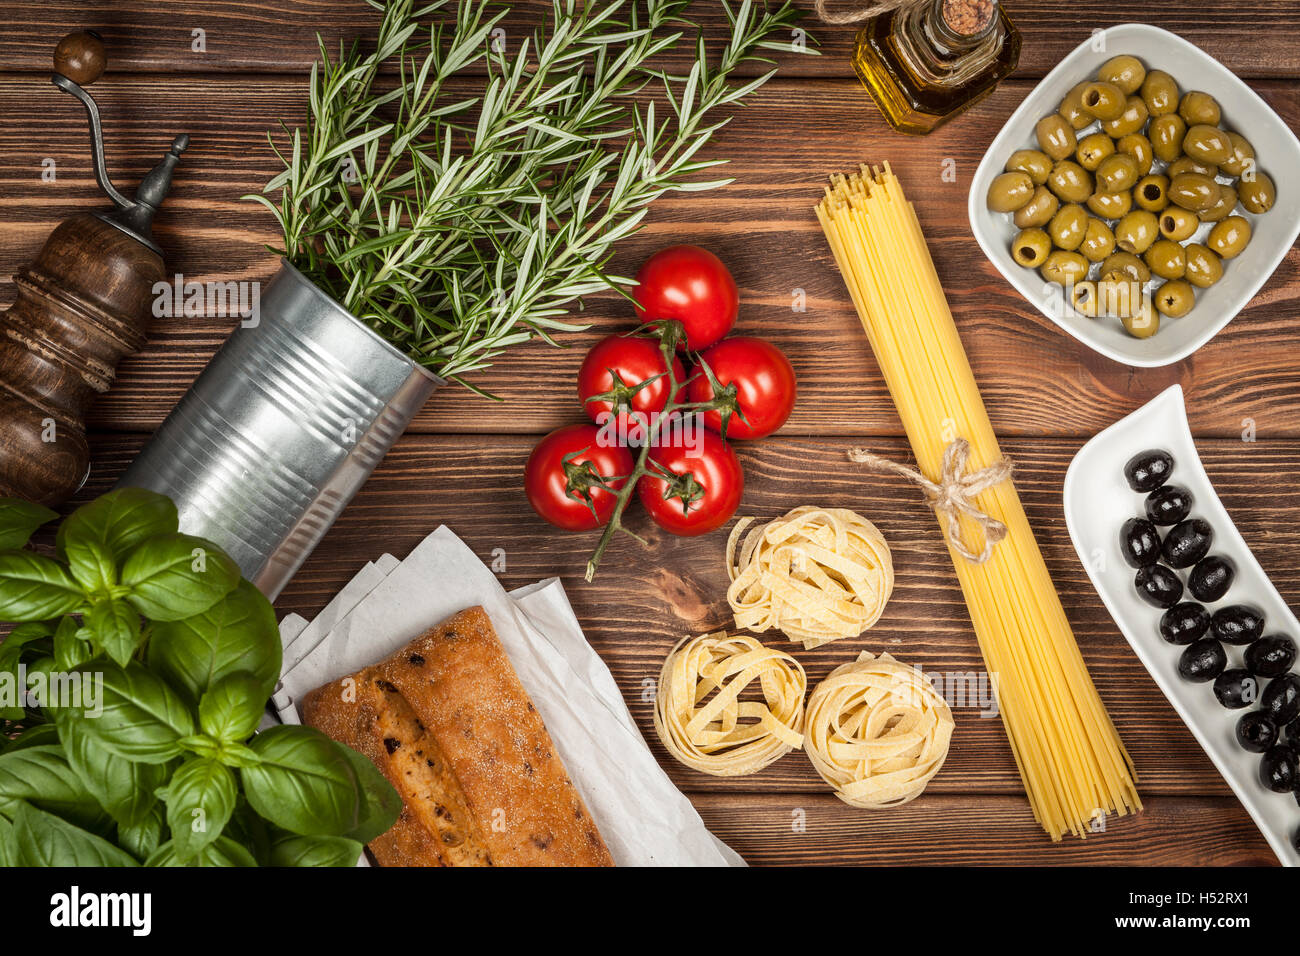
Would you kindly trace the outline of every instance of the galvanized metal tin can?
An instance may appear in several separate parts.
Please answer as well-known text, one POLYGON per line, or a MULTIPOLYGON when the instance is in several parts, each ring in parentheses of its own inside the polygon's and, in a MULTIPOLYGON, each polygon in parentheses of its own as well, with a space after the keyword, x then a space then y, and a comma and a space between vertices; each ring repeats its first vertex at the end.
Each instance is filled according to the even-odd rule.
POLYGON ((179 509, 181 531, 211 539, 235 559, 244 573, 271 601, 276 598, 441 381, 372 331, 285 261, 261 293, 258 319, 237 328, 119 481, 119 487, 142 487, 170 496, 179 509))

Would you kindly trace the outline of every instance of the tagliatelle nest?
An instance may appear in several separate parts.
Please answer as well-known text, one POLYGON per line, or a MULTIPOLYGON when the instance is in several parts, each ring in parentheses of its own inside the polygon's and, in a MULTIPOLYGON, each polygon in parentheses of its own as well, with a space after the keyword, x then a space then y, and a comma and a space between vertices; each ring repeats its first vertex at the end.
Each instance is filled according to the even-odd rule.
POLYGON ((737 541, 755 519, 745 518, 736 523, 727 543, 727 565, 731 583, 727 596, 738 628, 761 632, 775 627, 808 650, 840 638, 857 636, 878 621, 891 594, 894 580, 891 552, 879 530, 868 520, 847 509, 822 509, 804 505, 768 523, 749 530, 737 551, 737 541))
POLYGON ((800 663, 787 653, 766 647, 754 637, 717 632, 683 640, 667 656, 660 677, 653 716, 654 728, 667 750, 683 764, 701 772, 719 776, 738 776, 754 773, 801 745, 807 677, 800 663), (757 680, 764 700, 741 700, 741 695, 757 680))

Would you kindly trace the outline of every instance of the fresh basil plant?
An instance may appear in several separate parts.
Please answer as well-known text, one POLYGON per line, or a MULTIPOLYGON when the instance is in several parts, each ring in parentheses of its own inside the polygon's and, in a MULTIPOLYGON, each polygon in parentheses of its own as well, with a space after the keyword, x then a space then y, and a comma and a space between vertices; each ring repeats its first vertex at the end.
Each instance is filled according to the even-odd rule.
POLYGON ((51 556, 31 549, 30 538, 58 515, 31 503, 0 498, 0 620, 17 624, 0 645, 0 716, 0 866, 176 866, 348 866, 357 863, 363 845, 391 827, 401 809, 400 797, 369 760, 311 728, 287 725, 256 732, 281 670, 281 646, 273 608, 217 545, 179 532, 176 506, 165 496, 130 488, 114 491, 77 509, 59 526, 51 556))

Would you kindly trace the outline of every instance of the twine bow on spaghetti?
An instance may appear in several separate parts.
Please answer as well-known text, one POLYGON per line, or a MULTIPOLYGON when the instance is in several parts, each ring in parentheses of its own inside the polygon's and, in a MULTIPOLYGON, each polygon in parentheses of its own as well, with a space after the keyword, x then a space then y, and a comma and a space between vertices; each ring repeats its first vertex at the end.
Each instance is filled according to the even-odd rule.
POLYGON ((848 451, 849 460, 907 477, 923 489, 928 502, 940 520, 946 538, 952 549, 972 563, 981 564, 991 557, 994 546, 1007 536, 1005 524, 980 510, 973 501, 980 493, 1010 478, 1013 464, 1004 458, 979 471, 967 472, 971 445, 966 439, 958 438, 950 443, 944 451, 940 479, 936 484, 918 471, 858 448, 848 451), (959 520, 963 514, 980 526, 984 540, 983 550, 977 553, 971 550, 962 538, 959 520))

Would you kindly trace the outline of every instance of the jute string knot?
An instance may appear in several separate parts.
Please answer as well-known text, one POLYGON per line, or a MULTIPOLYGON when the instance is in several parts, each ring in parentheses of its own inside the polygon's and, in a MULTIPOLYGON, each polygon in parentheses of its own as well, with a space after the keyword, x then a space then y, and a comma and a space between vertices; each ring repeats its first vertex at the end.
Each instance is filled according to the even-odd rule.
POLYGON ((995 545, 1007 536, 1005 524, 980 510, 973 501, 982 492, 1011 478, 1013 464, 1004 458, 978 471, 966 472, 970 454, 970 443, 961 437, 948 444, 944 452, 940 478, 937 484, 918 471, 856 447, 847 453, 850 460, 879 470, 892 472, 911 480, 924 490, 928 503, 938 516, 946 538, 953 550, 972 563, 982 564, 990 558, 995 545), (965 515, 980 527, 984 541, 983 550, 977 553, 969 548, 962 537, 960 529, 960 515, 965 515))
POLYGON ((861 22, 912 3, 918 0, 876 0, 859 9, 840 13, 830 13, 828 0, 816 0, 815 7, 816 14, 823 22, 834 25, 843 25, 861 22))

